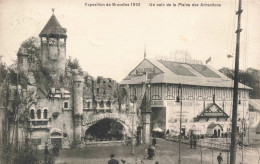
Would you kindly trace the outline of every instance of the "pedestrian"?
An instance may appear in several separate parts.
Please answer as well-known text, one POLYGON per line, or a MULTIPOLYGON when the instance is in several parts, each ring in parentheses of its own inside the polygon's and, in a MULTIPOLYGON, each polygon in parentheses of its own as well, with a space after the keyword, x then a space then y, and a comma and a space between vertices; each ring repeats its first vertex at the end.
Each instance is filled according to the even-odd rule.
POLYGON ((53 147, 53 154, 56 156, 60 155, 59 154, 59 147, 57 143, 55 143, 53 147))
POLYGON ((194 149, 196 149, 197 141, 195 136, 194 141, 194 149))
POLYGON ((190 139, 190 149, 192 149, 193 141, 191 136, 190 139))
POLYGON ((148 159, 148 148, 146 148, 145 151, 144 155, 144 159, 148 159))
POLYGON ((111 158, 108 162, 108 164, 119 164, 118 160, 114 159, 115 155, 113 154, 110 155, 111 158))
POLYGON ((154 154, 155 146, 154 148, 151 144, 150 147, 148 149, 148 159, 152 160, 153 159, 155 155, 154 154))
POLYGON ((45 146, 44 152, 45 158, 44 159, 46 164, 48 160, 49 151, 48 148, 48 143, 46 141, 45 146))
POLYGON ((217 157, 218 164, 221 164, 223 160, 221 151, 217 157))
POLYGON ((157 142, 156 143, 156 138, 154 137, 153 136, 152 145, 155 146, 157 142))

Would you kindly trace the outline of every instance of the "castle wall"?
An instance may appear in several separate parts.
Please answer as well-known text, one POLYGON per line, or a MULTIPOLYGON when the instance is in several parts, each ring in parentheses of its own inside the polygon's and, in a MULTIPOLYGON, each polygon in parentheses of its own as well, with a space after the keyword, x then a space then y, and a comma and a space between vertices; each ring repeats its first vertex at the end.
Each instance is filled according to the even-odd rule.
POLYGON ((72 114, 71 105, 72 103, 70 99, 55 98, 53 99, 43 99, 37 102, 37 104, 33 104, 30 108, 30 110, 34 110, 35 115, 35 119, 30 118, 30 128, 32 131, 31 136, 30 138, 34 140, 39 140, 36 142, 40 142, 38 146, 40 149, 44 148, 45 142, 46 142, 52 145, 55 140, 56 139, 60 139, 63 148, 69 148, 73 141, 73 118, 72 114), (37 116, 37 110, 40 109, 41 111, 41 117, 40 120, 37 116), (44 110, 47 109, 48 113, 47 118, 44 118, 44 110), (64 102, 68 102, 68 108, 64 108, 64 102))

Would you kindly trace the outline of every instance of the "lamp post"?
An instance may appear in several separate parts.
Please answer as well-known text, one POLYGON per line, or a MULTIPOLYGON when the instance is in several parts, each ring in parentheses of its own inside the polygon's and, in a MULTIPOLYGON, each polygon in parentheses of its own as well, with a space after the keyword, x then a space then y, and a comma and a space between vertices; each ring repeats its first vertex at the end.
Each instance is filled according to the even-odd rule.
POLYGON ((197 130, 200 132, 200 138, 199 136, 200 142, 200 150, 201 160, 201 164, 202 164, 202 149, 201 136, 201 130, 197 130))
POLYGON ((135 111, 134 105, 137 100, 136 96, 135 96, 131 99, 130 100, 133 105, 132 116, 132 130, 131 145, 131 154, 134 155, 134 125, 135 113, 134 109, 135 111))
POLYGON ((178 95, 176 99, 176 102, 180 102, 180 125, 179 134, 180 132, 179 137, 179 153, 178 164, 181 164, 181 136, 182 138, 181 134, 182 135, 181 131, 182 123, 182 86, 179 82, 178 89, 178 95), (181 94, 180 92, 181 98, 179 95, 179 88, 181 90, 181 94))

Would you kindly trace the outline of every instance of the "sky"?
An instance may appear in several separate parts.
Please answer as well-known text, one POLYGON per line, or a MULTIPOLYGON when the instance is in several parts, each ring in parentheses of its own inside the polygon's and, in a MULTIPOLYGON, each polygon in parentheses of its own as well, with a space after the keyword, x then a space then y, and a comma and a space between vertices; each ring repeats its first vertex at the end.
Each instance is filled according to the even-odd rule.
MULTIPOLYGON (((190 53, 191 57, 204 62, 211 56, 211 62, 208 64, 217 69, 224 67, 234 68, 234 58, 227 59, 227 54, 235 55, 235 32, 237 21, 237 17, 235 14, 238 4, 238 0, 150 0, 77 0, 73 1, 65 0, 36 0, 0 0, 0 53, 3 61, 10 65, 16 60, 16 54, 22 42, 32 36, 38 36, 52 14, 52 8, 55 8, 55 14, 62 27, 67 28, 67 52, 66 57, 77 58, 84 71, 86 71, 93 76, 100 76, 113 78, 119 82, 143 60, 145 49, 147 58, 158 59, 162 56, 169 56, 177 50, 184 50, 190 53), (184 3, 188 4, 197 3, 220 4, 222 7, 180 7, 177 3, 184 3), (90 7, 85 4, 106 3, 115 3, 120 4, 140 3, 140 6, 107 6, 103 7, 99 6, 94 6, 90 7), (160 4, 175 3, 177 6, 150 6, 149 3, 160 4)), ((241 36, 240 59, 240 69, 244 69, 252 67, 260 70, 260 20, 260 0, 242 0, 242 6, 243 10, 241 24, 242 31, 241 36)))

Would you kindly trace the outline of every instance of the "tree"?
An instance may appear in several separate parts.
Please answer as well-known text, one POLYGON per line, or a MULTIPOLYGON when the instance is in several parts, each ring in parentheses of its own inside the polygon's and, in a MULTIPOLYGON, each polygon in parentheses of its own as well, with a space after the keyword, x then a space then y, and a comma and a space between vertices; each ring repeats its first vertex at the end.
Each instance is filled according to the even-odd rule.
POLYGON ((33 37, 28 38, 27 40, 23 41, 20 47, 17 55, 22 55, 26 54, 30 56, 28 57, 35 58, 39 59, 40 55, 40 43, 39 38, 33 36, 33 37))
POLYGON ((6 64, 2 61, 2 56, 0 56, 0 84, 3 83, 6 77, 7 73, 7 68, 6 64))
MULTIPOLYGON (((239 82, 248 86, 254 89, 252 91, 250 94, 250 98, 260 98, 260 70, 257 70, 252 68, 248 68, 246 71, 240 70, 239 73, 239 82)), ((234 79, 234 70, 227 68, 220 68, 222 69, 218 70, 228 77, 232 79, 234 79)))
POLYGON ((77 58, 73 59, 72 58, 70 55, 69 59, 67 59, 66 63, 69 69, 75 69, 82 70, 78 60, 77 58))

